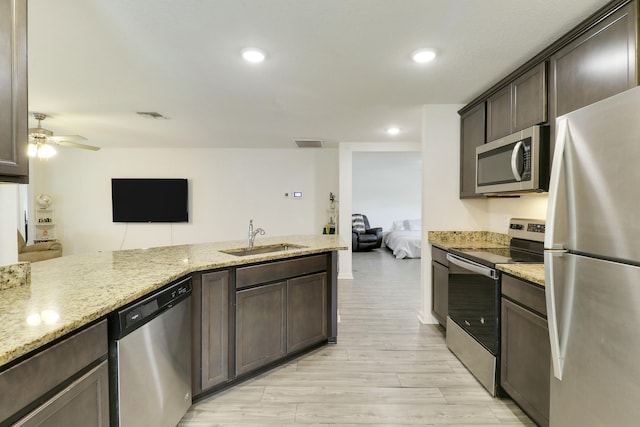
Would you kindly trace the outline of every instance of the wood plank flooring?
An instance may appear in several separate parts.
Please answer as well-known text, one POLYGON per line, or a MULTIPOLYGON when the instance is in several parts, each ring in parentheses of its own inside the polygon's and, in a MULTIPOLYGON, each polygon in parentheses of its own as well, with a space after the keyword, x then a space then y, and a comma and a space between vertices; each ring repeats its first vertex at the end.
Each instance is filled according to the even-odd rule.
POLYGON ((222 393, 194 404, 178 426, 246 427, 303 425, 307 427, 408 426, 534 426, 528 418, 510 399, 493 399, 446 347, 443 331, 439 326, 420 324, 417 318, 420 301, 420 260, 396 260, 386 248, 370 252, 353 254, 354 280, 339 281, 339 314, 338 344, 326 346, 281 367, 222 393))

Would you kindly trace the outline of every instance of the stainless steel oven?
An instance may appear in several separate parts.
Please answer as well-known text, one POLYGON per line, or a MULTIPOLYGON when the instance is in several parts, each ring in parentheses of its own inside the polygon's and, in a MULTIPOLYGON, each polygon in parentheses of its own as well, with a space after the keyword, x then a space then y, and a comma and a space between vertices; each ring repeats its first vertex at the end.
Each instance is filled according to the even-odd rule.
POLYGON ((500 280, 500 273, 494 268, 488 267, 465 258, 450 253, 446 255, 449 262, 449 311, 447 321, 447 333, 446 337, 447 345, 461 360, 491 394, 495 397, 497 389, 497 377, 500 331, 499 326, 500 280))
POLYGON ((549 126, 533 126, 495 141, 476 147, 476 193, 485 194, 543 192, 548 190, 549 174, 549 126))
POLYGON ((448 309, 446 341, 448 347, 494 397, 499 391, 501 273, 495 266, 499 264, 524 263, 543 263, 544 221, 513 218, 509 227, 509 234, 512 238, 509 247, 449 249, 447 256, 449 264, 448 299, 448 309))

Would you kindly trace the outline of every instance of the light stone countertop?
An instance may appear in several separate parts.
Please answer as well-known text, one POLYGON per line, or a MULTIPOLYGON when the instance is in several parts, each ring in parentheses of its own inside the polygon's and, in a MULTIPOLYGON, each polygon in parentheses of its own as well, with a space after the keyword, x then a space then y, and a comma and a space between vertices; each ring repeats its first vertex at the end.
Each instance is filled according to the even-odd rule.
POLYGON ((77 254, 31 264, 31 284, 0 290, 0 367, 97 319, 175 280, 194 272, 289 258, 297 256, 347 249, 347 245, 336 235, 299 235, 261 238, 256 241, 256 246, 284 243, 306 246, 285 251, 238 257, 220 252, 220 250, 246 247, 246 241, 235 241, 184 245, 119 251, 77 254))
POLYGON ((491 248, 505 248, 509 246, 511 237, 505 234, 486 231, 428 231, 428 240, 430 244, 437 246, 443 249, 460 248, 472 249, 491 248))
MULTIPOLYGON (((445 250, 454 248, 459 249, 506 248, 510 243, 510 236, 503 234, 493 232, 481 231, 429 231, 429 243, 445 250)), ((544 286, 545 282, 544 269, 544 264, 540 263, 538 264, 500 264, 496 265, 497 269, 522 279, 544 286)))
POLYGON ((537 284, 545 287, 545 281, 544 264, 539 263, 537 264, 500 264, 496 265, 496 268, 501 271, 508 273, 514 276, 537 284))

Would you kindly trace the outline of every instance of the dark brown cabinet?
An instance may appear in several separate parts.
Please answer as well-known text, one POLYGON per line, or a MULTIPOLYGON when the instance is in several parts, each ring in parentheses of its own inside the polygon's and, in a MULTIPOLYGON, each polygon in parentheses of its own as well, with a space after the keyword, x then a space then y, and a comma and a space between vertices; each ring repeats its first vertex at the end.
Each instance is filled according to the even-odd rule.
POLYGON ((553 119, 554 118, 621 92, 636 85, 636 2, 631 2, 594 26, 585 33, 553 55, 550 60, 551 77, 550 106, 553 119))
POLYGON ((0 182, 28 183, 28 158, 27 154, 28 134, 27 77, 27 0, 0 0, 0 41, 0 74, 0 103, 3 107, 0 113, 0 182))
POLYGON ((286 353, 286 282, 281 282, 240 291, 236 292, 236 374, 241 375, 284 357, 286 353))
POLYGON ((109 387, 107 354, 108 350, 107 337, 107 321, 102 321, 70 336, 23 361, 0 373, 0 390, 12 390, 16 392, 5 394, 0 401, 0 425, 46 426, 73 426, 78 425, 104 427, 109 426, 109 387))
POLYGON ((230 274, 228 270, 217 271, 193 275, 192 316, 192 333, 193 339, 192 364, 193 368, 192 383, 193 396, 197 396, 207 390, 224 383, 230 379, 229 354, 229 342, 230 284, 230 274))
POLYGON ((448 262, 446 258, 447 251, 434 247, 432 249, 432 314, 442 326, 446 328, 446 319, 448 315, 448 285, 449 273, 448 262))
POLYGON ((460 169, 460 198, 483 197, 476 194, 475 188, 476 180, 476 171, 475 148, 485 143, 485 102, 477 105, 471 109, 461 113, 460 169))
POLYGON ((502 278, 501 325, 501 386, 511 397, 538 425, 549 426, 550 378, 550 347, 546 314, 544 288, 505 274, 502 278))
POLYGON ((287 284, 287 353, 291 353, 305 348, 327 339, 327 273, 320 273, 289 280, 287 284))
POLYGON ((534 67, 503 88, 487 99, 487 132, 486 141, 490 142, 534 125, 547 122, 547 96, 546 63, 544 62, 534 67))

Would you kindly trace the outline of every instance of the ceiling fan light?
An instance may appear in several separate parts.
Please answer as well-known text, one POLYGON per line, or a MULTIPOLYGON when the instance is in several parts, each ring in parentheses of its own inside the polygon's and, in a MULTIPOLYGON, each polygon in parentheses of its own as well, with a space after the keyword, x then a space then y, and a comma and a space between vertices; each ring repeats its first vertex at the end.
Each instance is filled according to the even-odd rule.
POLYGON ((28 152, 27 152, 29 157, 36 157, 38 152, 38 148, 36 144, 32 143, 29 143, 28 146, 28 152))
POLYGON ((41 145, 38 149, 37 156, 40 158, 48 158, 53 157, 56 153, 56 149, 51 145, 46 143, 41 145))

